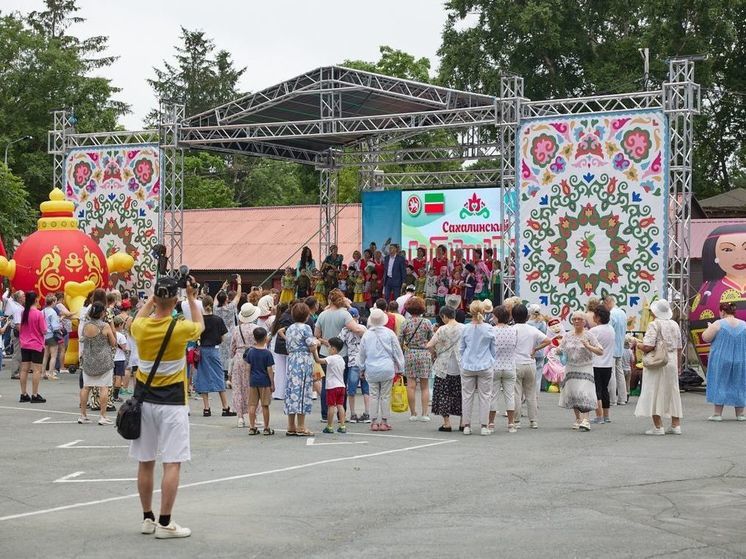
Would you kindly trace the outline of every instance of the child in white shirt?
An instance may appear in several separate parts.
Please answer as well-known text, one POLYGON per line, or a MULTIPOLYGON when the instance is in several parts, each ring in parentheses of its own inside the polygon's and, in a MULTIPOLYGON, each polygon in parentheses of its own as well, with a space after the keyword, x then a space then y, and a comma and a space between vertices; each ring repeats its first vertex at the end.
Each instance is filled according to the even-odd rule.
POLYGON ((344 378, 345 363, 343 358, 339 353, 345 344, 339 337, 333 337, 328 340, 329 348, 329 355, 323 359, 319 357, 317 348, 314 346, 314 359, 317 363, 326 365, 326 402, 328 407, 327 418, 327 426, 323 429, 323 433, 334 433, 333 424, 335 407, 338 415, 338 433, 346 433, 345 416, 345 411, 344 407, 346 395, 346 388, 344 378))

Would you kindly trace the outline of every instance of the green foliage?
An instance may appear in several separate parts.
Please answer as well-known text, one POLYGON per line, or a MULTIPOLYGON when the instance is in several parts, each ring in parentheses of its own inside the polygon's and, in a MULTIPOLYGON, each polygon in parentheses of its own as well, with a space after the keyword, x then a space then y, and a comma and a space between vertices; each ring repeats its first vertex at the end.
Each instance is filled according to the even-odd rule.
POLYGON ((107 37, 78 38, 65 33, 69 25, 82 19, 73 15, 78 10, 74 0, 46 0, 46 11, 30 13, 26 19, 17 14, 0 14, 0 126, 0 154, 4 154, 8 142, 26 135, 34 136, 32 140, 15 143, 9 149, 8 164, 16 176, 21 177, 31 196, 33 206, 46 199, 52 184, 52 159, 47 153, 47 132, 51 125, 51 111, 62 107, 73 108, 78 121, 76 129, 82 132, 114 129, 118 117, 128 111, 127 105, 113 100, 112 96, 118 92, 107 79, 91 76, 89 72, 108 66, 115 58, 99 56, 106 47, 107 37))
POLYGON ((650 48, 650 87, 660 87, 667 75, 667 60, 675 56, 704 55, 707 59, 696 63, 695 78, 703 87, 703 115, 695 119, 694 188, 699 195, 707 195, 730 189, 743 177, 746 164, 746 98, 744 38, 746 34, 746 3, 742 1, 612 0, 597 3, 586 0, 529 0, 518 2, 511 0, 450 0, 447 4, 449 15, 443 34, 439 80, 446 85, 499 96, 499 77, 510 72, 525 79, 525 95, 535 100, 607 93, 623 93, 642 89, 642 62, 637 48, 650 48), (467 25, 472 18, 477 20, 475 25, 467 25))
POLYGON ((12 174, 4 164, 0 161, 0 190, 2 194, 0 198, 0 235, 3 239, 6 250, 10 253, 15 242, 34 230, 37 217, 37 213, 30 203, 28 193, 24 187, 23 182, 20 178, 12 174))
MULTIPOLYGON (((180 39, 182 44, 175 47, 175 65, 164 60, 162 69, 154 68, 156 79, 147 80, 159 99, 184 102, 187 115, 200 113, 239 96, 236 90, 238 81, 245 71, 246 67, 239 69, 234 68, 230 53, 221 49, 213 55, 215 48, 214 42, 202 31, 196 30, 192 31, 182 27, 180 39)), ((152 110, 147 117, 148 124, 158 123, 158 110, 152 110)))
POLYGON ((233 191, 225 182, 223 177, 225 170, 226 164, 223 158, 206 152, 199 152, 185 155, 184 162, 184 209, 223 208, 236 207, 233 197, 233 191))

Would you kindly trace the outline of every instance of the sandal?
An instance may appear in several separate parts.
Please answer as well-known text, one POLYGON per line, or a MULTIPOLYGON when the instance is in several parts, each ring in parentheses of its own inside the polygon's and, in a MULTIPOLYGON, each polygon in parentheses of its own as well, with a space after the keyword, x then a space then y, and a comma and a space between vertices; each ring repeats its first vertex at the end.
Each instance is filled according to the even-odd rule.
POLYGON ((205 417, 209 417, 211 416, 211 412, 210 408, 206 408, 208 409, 203 409, 203 416, 205 417))
POLYGON ((291 436, 293 437, 297 436, 297 432, 295 431, 286 431, 286 436, 291 437, 291 436))
POLYGON ((252 428, 249 428, 248 434, 253 436, 254 435, 258 435, 259 433, 259 429, 255 427, 250 427, 252 428))
POLYGON ((272 435, 276 434, 275 433, 274 429, 269 428, 265 428, 263 431, 263 435, 267 436, 272 435))
POLYGON ((305 431, 298 431, 294 434, 298 437, 307 437, 314 436, 314 433, 308 430, 303 430, 305 431))
POLYGON ((440 432, 452 432, 452 427, 440 426, 438 430, 440 432))

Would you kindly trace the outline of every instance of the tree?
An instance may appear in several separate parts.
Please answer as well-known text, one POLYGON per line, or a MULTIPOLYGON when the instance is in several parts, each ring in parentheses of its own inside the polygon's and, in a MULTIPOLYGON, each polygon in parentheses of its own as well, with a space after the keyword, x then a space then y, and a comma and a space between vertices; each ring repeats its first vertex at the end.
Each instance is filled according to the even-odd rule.
POLYGON ((4 164, 0 161, 0 189, 3 193, 0 197, 0 235, 4 241, 6 250, 11 253, 14 243, 34 230, 37 213, 30 203, 28 194, 20 178, 12 174, 4 164))
POLYGON ((196 152, 184 156, 184 209, 223 208, 235 207, 234 192, 225 182, 223 175, 225 171, 226 163, 222 157, 205 152, 196 152))
MULTIPOLYGON (((180 40, 182 44, 176 47, 175 64, 164 61, 162 69, 154 68, 156 79, 147 80, 159 99, 184 103, 187 115, 197 114, 237 97, 237 83, 247 68, 238 69, 234 67, 230 53, 221 49, 213 56, 215 48, 214 42, 200 30, 188 30, 182 26, 180 40)), ((154 109, 147 116, 148 123, 152 125, 158 122, 158 111, 154 109)))
POLYGON ((104 37, 81 39, 65 33, 71 24, 83 20, 74 15, 78 10, 75 0, 45 0, 46 11, 31 13, 25 18, 18 14, 0 14, 0 126, 0 150, 4 150, 8 141, 31 134, 32 140, 14 144, 9 151, 9 165, 16 176, 20 177, 30 193, 33 206, 46 199, 52 184, 52 159, 47 153, 47 132, 51 125, 50 111, 63 107, 73 108, 77 119, 76 129, 82 132, 114 129, 118 117, 128 111, 128 106, 112 98, 118 91, 107 79, 90 75, 92 71, 107 67, 115 58, 101 56, 108 40, 104 37))
POLYGON ((499 96, 499 76, 511 73, 524 77, 525 95, 533 99, 547 99, 585 95, 637 91, 648 85, 658 88, 666 78, 668 58, 694 54, 706 56, 706 60, 696 63, 696 79, 703 87, 703 115, 695 120, 694 187, 698 195, 732 189, 734 177, 742 177, 744 168, 746 119, 745 76, 743 70, 746 3, 723 0, 704 2, 665 0, 611 0, 604 2, 573 0, 558 2, 554 0, 450 0, 447 4, 449 13, 439 54, 442 58, 439 79, 445 85, 499 96), (642 64, 637 48, 649 47, 651 53, 650 84, 642 84, 642 64), (474 17, 478 23, 466 27, 462 25, 468 17, 474 17))

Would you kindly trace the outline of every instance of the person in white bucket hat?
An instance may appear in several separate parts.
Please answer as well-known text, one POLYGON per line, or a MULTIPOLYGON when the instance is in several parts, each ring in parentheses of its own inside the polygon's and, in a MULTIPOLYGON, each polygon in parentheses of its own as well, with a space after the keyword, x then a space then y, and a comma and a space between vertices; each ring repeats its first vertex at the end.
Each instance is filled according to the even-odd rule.
POLYGON ((253 332, 258 326, 256 322, 260 314, 259 308, 250 303, 245 303, 241 308, 237 316, 239 324, 233 330, 231 337, 230 346, 232 354, 231 379, 233 409, 238 413, 238 427, 244 427, 248 426, 249 400, 249 385, 250 369, 248 364, 243 358, 244 353, 249 347, 253 347, 255 343, 253 332))
POLYGON ((647 435, 681 434, 681 420, 683 413, 678 381, 681 368, 682 347, 681 332, 678 324, 672 320, 673 313, 667 300, 660 299, 650 304, 650 310, 655 318, 648 326, 642 344, 637 347, 644 353, 652 352, 658 344, 665 344, 667 351, 667 361, 665 365, 653 368, 644 367, 641 392, 635 411, 636 417, 651 417, 653 422, 653 428, 646 431, 647 435), (671 418, 671 427, 665 431, 662 422, 663 418, 671 418))

